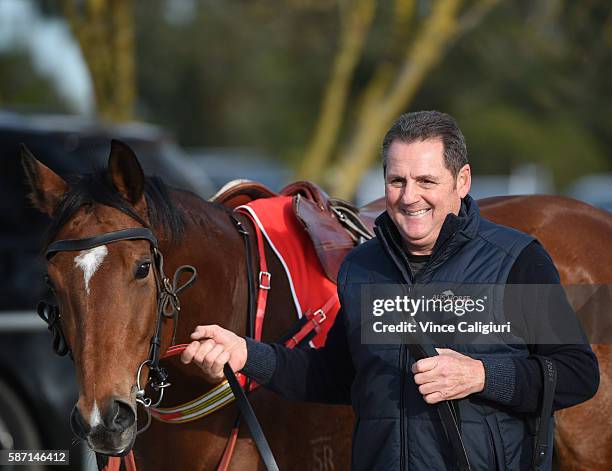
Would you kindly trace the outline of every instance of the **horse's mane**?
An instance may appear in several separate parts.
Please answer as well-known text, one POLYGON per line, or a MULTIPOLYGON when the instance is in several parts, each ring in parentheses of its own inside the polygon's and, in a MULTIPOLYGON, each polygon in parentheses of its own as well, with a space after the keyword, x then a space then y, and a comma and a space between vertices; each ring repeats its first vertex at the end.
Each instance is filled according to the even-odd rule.
POLYGON ((169 189, 159 177, 145 177, 145 186, 144 190, 148 211, 149 222, 144 221, 134 210, 130 203, 121 196, 110 181, 106 169, 95 169, 92 173, 79 176, 70 180, 69 190, 64 196, 54 214, 53 219, 46 235, 45 245, 49 244, 56 238, 59 231, 74 215, 82 206, 96 203, 112 207, 124 213, 145 226, 154 229, 161 230, 164 236, 174 241, 179 241, 184 233, 185 221, 183 211, 175 205, 170 197, 169 189))

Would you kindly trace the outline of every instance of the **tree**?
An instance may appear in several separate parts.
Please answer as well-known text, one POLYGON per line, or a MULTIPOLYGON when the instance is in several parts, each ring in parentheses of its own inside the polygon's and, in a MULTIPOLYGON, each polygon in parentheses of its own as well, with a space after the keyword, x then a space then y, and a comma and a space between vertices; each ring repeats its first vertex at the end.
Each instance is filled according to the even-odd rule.
POLYGON ((132 119, 136 92, 135 83, 133 5, 132 0, 62 0, 62 7, 72 31, 79 43, 90 73, 94 91, 97 111, 101 118, 111 121, 127 121, 132 119))
POLYGON ((378 156, 377 149, 383 134, 397 116, 409 107, 411 101, 427 76, 441 59, 448 48, 458 37, 477 25, 497 0, 481 0, 462 9, 463 0, 441 0, 430 3, 431 11, 423 20, 414 13, 418 3, 412 0, 395 0, 394 31, 389 37, 392 60, 382 60, 362 92, 349 139, 344 144, 339 145, 341 122, 347 99, 351 76, 363 45, 374 8, 374 1, 359 0, 352 3, 348 18, 343 23, 342 36, 331 78, 324 94, 319 121, 299 172, 299 177, 323 181, 334 195, 348 199, 352 197, 363 174, 378 156), (408 41, 407 27, 417 22, 422 24, 408 41), (331 168, 326 174, 324 169, 331 162, 331 168), (334 148, 339 148, 336 155, 332 154, 334 148))

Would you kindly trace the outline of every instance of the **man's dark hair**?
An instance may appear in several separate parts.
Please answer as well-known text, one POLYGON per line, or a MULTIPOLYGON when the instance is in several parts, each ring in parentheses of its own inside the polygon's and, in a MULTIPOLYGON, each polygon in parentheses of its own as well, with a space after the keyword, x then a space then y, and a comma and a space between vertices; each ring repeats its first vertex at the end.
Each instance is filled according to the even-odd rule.
POLYGON ((441 139, 444 149, 444 163, 446 168, 450 170, 452 175, 456 179, 460 169, 468 163, 465 139, 456 122, 450 115, 436 111, 417 111, 403 114, 391 127, 383 139, 382 150, 383 166, 386 174, 386 162, 391 144, 395 141, 409 143, 431 139, 441 139))

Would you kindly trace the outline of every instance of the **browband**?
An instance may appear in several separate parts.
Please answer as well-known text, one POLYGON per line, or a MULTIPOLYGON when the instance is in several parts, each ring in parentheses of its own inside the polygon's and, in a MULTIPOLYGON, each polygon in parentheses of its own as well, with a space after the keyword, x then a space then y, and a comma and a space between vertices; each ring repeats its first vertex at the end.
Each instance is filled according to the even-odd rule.
POLYGON ((45 255, 48 260, 58 252, 65 251, 79 251, 89 249, 112 242, 124 240, 148 240, 152 247, 157 247, 157 239, 149 228, 139 227, 137 228, 132 228, 110 232, 88 238, 78 239, 67 239, 55 241, 48 246, 45 255))

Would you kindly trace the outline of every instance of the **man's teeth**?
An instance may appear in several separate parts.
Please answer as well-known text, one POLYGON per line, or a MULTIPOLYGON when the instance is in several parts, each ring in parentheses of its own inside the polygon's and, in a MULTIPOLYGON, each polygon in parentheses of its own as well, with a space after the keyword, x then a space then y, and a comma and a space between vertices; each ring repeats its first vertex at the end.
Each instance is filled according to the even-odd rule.
POLYGON ((429 208, 425 209, 424 209, 417 211, 405 211, 405 215, 406 214, 410 216, 419 216, 429 211, 429 208))

